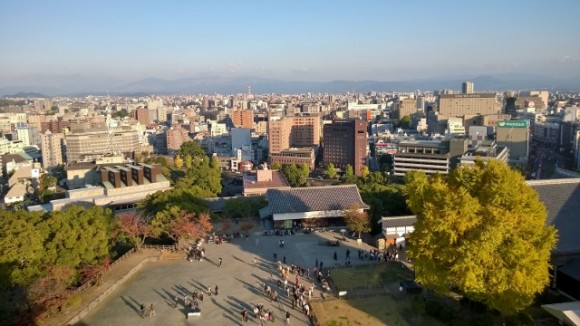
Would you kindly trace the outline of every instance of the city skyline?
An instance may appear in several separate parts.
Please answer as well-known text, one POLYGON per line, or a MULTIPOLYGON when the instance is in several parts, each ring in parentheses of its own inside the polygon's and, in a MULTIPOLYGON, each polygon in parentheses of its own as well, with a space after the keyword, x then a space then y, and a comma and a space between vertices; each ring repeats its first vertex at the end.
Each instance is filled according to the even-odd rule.
POLYGON ((316 82, 338 80, 368 80, 387 81, 456 76, 471 76, 507 73, 536 74, 564 78, 580 76, 580 43, 574 42, 580 35, 580 21, 572 19, 548 19, 542 16, 550 12, 558 13, 573 12, 580 8, 580 1, 547 1, 493 1, 456 3, 448 1, 416 1, 412 3, 371 1, 357 4, 343 1, 230 3, 223 1, 207 3, 173 2, 169 3, 126 1, 122 2, 20 1, 0 3, 0 41, 3 45, 0 54, 0 87, 61 79, 65 79, 74 84, 77 79, 87 79, 95 85, 127 83, 151 77, 173 80, 200 77, 236 78, 246 76, 292 81, 316 82))

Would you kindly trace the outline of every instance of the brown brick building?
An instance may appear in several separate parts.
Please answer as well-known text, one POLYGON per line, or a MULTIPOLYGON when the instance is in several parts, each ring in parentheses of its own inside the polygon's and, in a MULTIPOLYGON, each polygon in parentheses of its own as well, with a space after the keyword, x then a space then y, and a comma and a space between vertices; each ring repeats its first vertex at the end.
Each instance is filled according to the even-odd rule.
POLYGON ((324 125, 323 164, 333 163, 338 168, 345 169, 347 165, 352 165, 355 175, 360 176, 365 165, 367 150, 367 122, 363 120, 357 119, 355 120, 349 120, 335 121, 331 124, 324 125))

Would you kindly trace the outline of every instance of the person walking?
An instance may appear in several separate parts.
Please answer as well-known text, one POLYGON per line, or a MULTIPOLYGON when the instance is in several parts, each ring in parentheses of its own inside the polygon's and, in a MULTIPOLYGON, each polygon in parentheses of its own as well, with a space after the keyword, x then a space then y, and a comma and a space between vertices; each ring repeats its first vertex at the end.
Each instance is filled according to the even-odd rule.
POLYGON ((257 259, 255 256, 253 262, 256 267, 257 264, 257 259))
POLYGON ((155 312, 153 302, 150 306, 150 308, 149 315, 151 316, 155 316, 155 312))
POLYGON ((209 285, 207 289, 208 295, 209 296, 213 295, 212 294, 212 289, 209 285))
POLYGON ((218 295, 218 287, 216 284, 215 289, 214 291, 216 296, 218 295))
POLYGON ((286 313, 286 325, 290 325, 290 316, 291 316, 288 310, 286 313))
POLYGON ((179 299, 178 295, 176 295, 174 299, 174 303, 173 308, 176 309, 178 305, 179 299))
POLYGON ((333 255, 334 260, 337 261, 337 252, 335 251, 333 255))
POLYGON ((223 260, 221 257, 218 259, 218 267, 221 267, 223 260))

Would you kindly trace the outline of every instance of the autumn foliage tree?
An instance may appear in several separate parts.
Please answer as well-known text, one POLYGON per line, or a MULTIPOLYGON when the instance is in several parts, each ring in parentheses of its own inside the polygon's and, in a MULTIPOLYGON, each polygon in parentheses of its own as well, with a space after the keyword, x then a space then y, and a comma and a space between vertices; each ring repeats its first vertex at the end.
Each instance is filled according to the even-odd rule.
POLYGON ((134 247, 137 251, 142 246, 146 238, 150 237, 154 235, 152 227, 148 224, 143 215, 139 214, 122 214, 117 219, 117 233, 122 236, 129 240, 129 241, 134 247))
POLYGON ((474 166, 457 168, 447 177, 437 175, 429 178, 423 173, 414 171, 407 174, 406 194, 408 206, 417 217, 414 231, 409 238, 408 256, 413 261, 417 281, 441 294, 453 289, 461 291, 465 297, 484 304, 506 315, 517 313, 531 304, 535 296, 543 290, 549 281, 549 266, 550 252, 556 245, 556 230, 551 226, 546 226, 546 210, 535 191, 527 185, 521 175, 501 162, 491 161, 484 163, 479 160, 474 166))
POLYGON ((360 240, 361 233, 371 231, 370 218, 367 213, 359 208, 358 204, 353 204, 345 213, 345 220, 348 227, 351 230, 358 233, 358 237, 360 240))
POLYGON ((151 222, 153 229, 158 236, 164 234, 176 242, 176 246, 180 246, 180 241, 184 239, 193 239, 204 236, 212 229, 211 219, 209 215, 205 213, 200 213, 198 214, 185 212, 174 206, 164 211, 158 212, 151 222))

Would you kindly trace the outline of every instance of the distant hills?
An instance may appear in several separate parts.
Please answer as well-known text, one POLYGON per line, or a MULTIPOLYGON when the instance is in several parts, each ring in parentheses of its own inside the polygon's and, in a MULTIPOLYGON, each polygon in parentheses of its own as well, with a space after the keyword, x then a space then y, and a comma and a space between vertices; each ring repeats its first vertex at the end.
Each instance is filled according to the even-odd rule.
POLYGON ((50 96, 39 93, 31 92, 19 92, 15 94, 4 95, 3 97, 6 98, 47 98, 50 96))
POLYGON ((450 89, 460 90, 462 81, 469 80, 474 82, 476 91, 532 90, 539 89, 565 91, 580 91, 580 76, 569 78, 559 78, 539 75, 506 73, 506 74, 487 75, 471 77, 467 76, 457 76, 401 81, 381 81, 365 80, 361 81, 337 80, 325 82, 293 81, 288 81, 247 76, 227 78, 223 77, 210 76, 169 80, 151 77, 128 83, 123 83, 116 80, 94 78, 76 75, 70 76, 61 76, 57 79, 52 79, 50 83, 45 83, 43 79, 31 85, 0 87, 0 96, 10 95, 20 97, 37 97, 65 95, 102 95, 108 93, 112 95, 185 94, 216 93, 226 94, 247 92, 249 85, 255 94, 278 93, 329 92, 333 93, 348 92, 433 90, 450 89))

